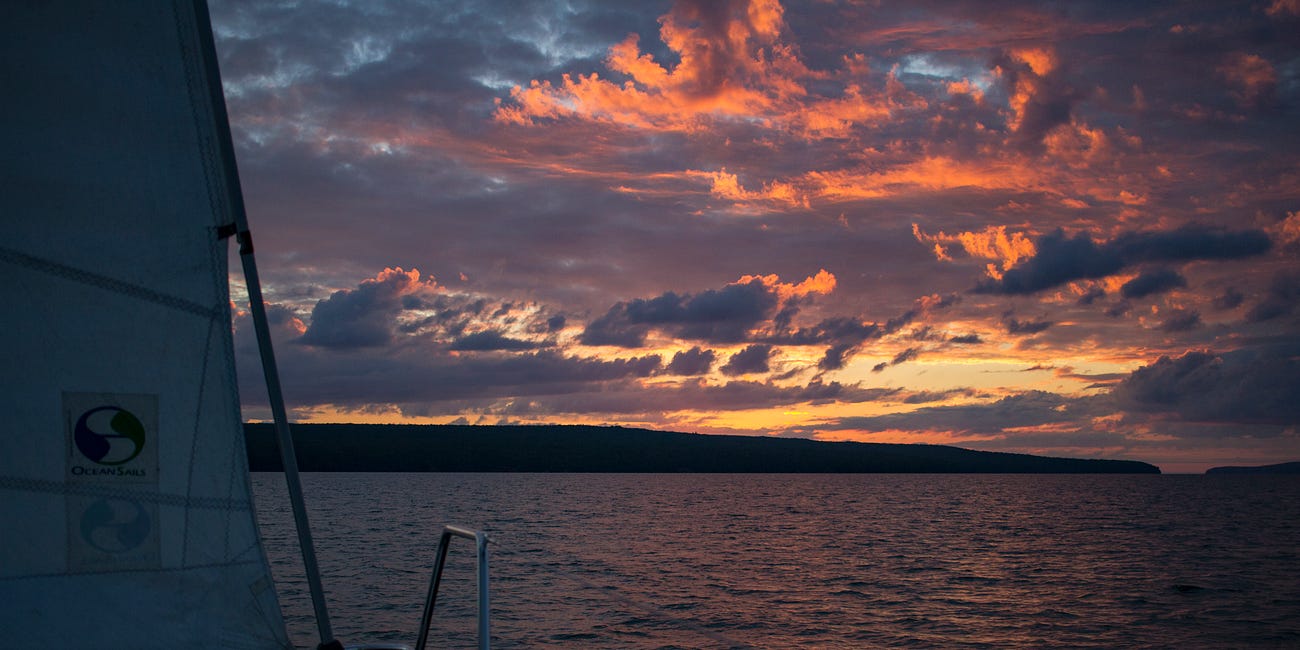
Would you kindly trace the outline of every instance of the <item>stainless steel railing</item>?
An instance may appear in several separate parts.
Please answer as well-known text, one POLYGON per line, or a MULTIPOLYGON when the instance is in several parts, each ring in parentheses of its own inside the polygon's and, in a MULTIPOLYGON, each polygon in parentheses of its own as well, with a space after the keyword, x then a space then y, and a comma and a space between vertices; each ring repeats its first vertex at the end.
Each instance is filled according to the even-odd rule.
POLYGON ((481 650, 488 650, 490 646, 489 611, 489 592, 487 547, 489 540, 485 533, 447 524, 442 531, 436 554, 436 559, 422 616, 416 650, 425 650, 428 638, 433 612, 451 538, 458 537, 474 540, 476 545, 477 559, 477 624, 478 642, 477 647, 481 650))

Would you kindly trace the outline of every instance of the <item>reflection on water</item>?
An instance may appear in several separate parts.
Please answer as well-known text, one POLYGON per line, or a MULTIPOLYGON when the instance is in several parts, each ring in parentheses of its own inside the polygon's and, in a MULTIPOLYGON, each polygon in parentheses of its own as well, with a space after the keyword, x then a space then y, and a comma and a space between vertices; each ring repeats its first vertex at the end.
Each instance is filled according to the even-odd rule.
MULTIPOLYGON (((1300 477, 873 475, 307 474, 303 478, 335 632, 341 640, 413 642, 441 525, 455 523, 490 532, 494 647, 674 648, 781 647, 1298 647, 1300 642, 1300 477)), ((314 622, 280 474, 256 474, 253 479, 259 517, 291 634, 301 647, 314 647, 314 622)), ((430 638, 443 647, 474 647, 473 544, 453 545, 430 638)))

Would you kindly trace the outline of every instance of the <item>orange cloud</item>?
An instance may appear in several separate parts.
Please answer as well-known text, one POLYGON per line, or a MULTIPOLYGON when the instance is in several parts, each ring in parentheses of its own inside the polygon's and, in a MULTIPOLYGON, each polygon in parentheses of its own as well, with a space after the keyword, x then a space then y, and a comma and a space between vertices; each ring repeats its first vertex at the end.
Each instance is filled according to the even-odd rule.
POLYGON ((1011 51, 1010 55, 1013 59, 1026 64, 1035 75, 1043 77, 1052 72, 1057 66, 1056 56, 1052 51, 1042 48, 1026 48, 1011 51))
POLYGON ((1287 14, 1296 15, 1300 15, 1300 0, 1274 0, 1266 10, 1268 15, 1276 17, 1287 14))
POLYGON ((1092 162, 1103 161, 1113 155, 1115 148, 1109 136, 1101 129, 1074 120, 1067 124, 1054 129, 1045 136, 1043 141, 1048 153, 1075 167, 1080 167, 1092 162))
POLYGON ((880 171, 859 169, 839 170, 830 172, 808 171, 805 179, 812 195, 833 200, 849 200, 890 196, 913 191, 934 191, 969 187, 1023 190, 1040 186, 1039 173, 1030 167, 1012 162, 990 161, 963 161, 944 156, 930 156, 880 171))
POLYGON ((1270 229, 1276 240, 1285 247, 1291 247, 1300 245, 1300 210, 1296 211, 1288 212, 1286 218, 1274 226, 1270 229))
POLYGON ((1215 70, 1234 88, 1232 94, 1243 107, 1257 106, 1271 99, 1277 83, 1277 75, 1272 64, 1267 60, 1257 55, 1240 52, 1234 52, 1228 56, 1226 61, 1215 70))
MULTIPOLYGON (((1158 191, 1150 183, 1152 165, 1144 165, 1141 139, 1119 127, 1092 126, 1072 111, 1086 92, 1075 89, 1067 62, 1052 46, 1012 47, 1002 52, 993 71, 1006 84, 1007 105, 988 107, 982 89, 968 78, 945 81, 949 96, 967 95, 984 108, 1003 111, 1012 137, 991 132, 981 123, 974 126, 979 148, 964 153, 940 143, 885 142, 865 148, 861 138, 867 130, 901 119, 929 114, 927 99, 907 88, 894 72, 873 75, 865 55, 842 55, 836 70, 809 70, 790 40, 783 9, 776 0, 679 1, 660 20, 660 40, 676 56, 655 58, 633 33, 607 50, 604 72, 533 81, 498 101, 494 118, 501 124, 527 127, 552 122, 579 128, 592 123, 633 131, 674 132, 705 138, 731 134, 713 127, 741 125, 770 132, 737 139, 735 144, 777 153, 789 139, 831 141, 853 156, 856 163, 784 172, 755 170, 763 163, 731 160, 727 167, 645 175, 620 172, 620 161, 596 144, 581 153, 592 163, 575 165, 568 151, 553 162, 537 151, 514 163, 563 174, 574 173, 608 177, 617 192, 647 194, 701 193, 739 205, 741 211, 813 206, 819 201, 861 201, 969 188, 986 192, 1041 193, 1065 208, 1113 210, 1121 219, 1134 214, 1158 191)), ((1232 67, 1234 78, 1255 79, 1249 65, 1232 67)), ((1116 26, 1095 25, 1084 31, 1106 33, 1116 26)), ((1003 43, 1051 42, 1045 38, 1008 40, 1003 43)), ((936 258, 949 255, 944 244, 935 243, 936 258)), ((937 116, 933 128, 949 127, 937 116)))
POLYGON ((913 234, 920 243, 934 243, 937 258, 942 261, 951 260, 943 244, 960 244, 967 255, 983 259, 993 260, 999 264, 988 264, 985 269, 989 276, 1000 280, 1003 273, 1013 267, 1021 260, 1035 255, 1036 251, 1034 244, 1024 233, 1007 233, 1006 226, 989 226, 982 232, 961 232, 954 235, 949 235, 941 231, 934 235, 925 234, 917 224, 913 224, 913 234))
MULTIPOLYGON (((635 33, 610 48, 604 63, 611 72, 627 78, 622 84, 593 75, 563 76, 561 82, 537 81, 511 89, 509 102, 498 101, 495 117, 498 122, 525 126, 566 117, 612 123, 633 128, 690 132, 702 129, 712 121, 733 119, 810 138, 840 138, 855 126, 879 123, 900 108, 926 105, 923 99, 908 90, 890 73, 882 90, 874 92, 857 83, 845 83, 838 96, 810 97, 806 83, 829 76, 806 68, 794 47, 783 41, 784 11, 777 0, 734 0, 726 1, 678 2, 661 20, 660 38, 679 60, 669 68, 641 49, 635 33)), ((845 57, 845 69, 849 75, 866 72, 865 59, 845 57)))
POLYGON ((671 69, 657 62, 651 54, 641 52, 635 33, 610 49, 605 61, 608 69, 629 79, 620 85, 593 75, 564 76, 560 85, 535 80, 527 87, 512 88, 510 105, 498 104, 497 121, 526 125, 538 120, 570 116, 648 129, 692 130, 711 117, 760 118, 780 117, 773 107, 807 93, 798 78, 809 74, 792 49, 779 40, 784 25, 783 10, 776 0, 754 0, 725 2, 679 2, 661 21, 660 38, 680 59, 671 69))
MULTIPOLYGON (((1044 93, 1044 78, 1054 70, 1057 64, 1055 54, 1046 49, 1033 48, 1014 50, 1008 53, 1008 58, 1012 64, 1022 66, 1011 75, 1012 81, 1011 95, 1008 101, 1013 114, 1007 125, 1014 131, 1019 131, 1024 121, 1028 105, 1034 100, 1035 96, 1044 93)), ((1000 67, 998 71, 1004 74, 1011 72, 1000 67)))
POLYGON ((759 190, 747 190, 741 186, 737 176, 727 172, 725 168, 717 172, 698 172, 711 180, 711 191, 715 196, 737 202, 745 202, 768 201, 793 206, 808 206, 808 201, 791 184, 777 181, 772 181, 766 184, 759 190))
POLYGON ((401 267, 390 268, 386 267, 373 278, 362 281, 362 285, 388 284, 393 291, 399 294, 406 294, 421 288, 431 288, 436 286, 436 280, 431 276, 421 283, 421 273, 415 268, 405 272, 401 267))
POLYGON ((816 102, 791 114, 787 120, 798 125, 806 136, 814 138, 841 137, 848 134, 853 125, 874 123, 888 119, 892 113, 892 108, 887 98, 872 97, 864 93, 858 84, 850 84, 845 88, 843 98, 816 102))
POLYGON ((967 79, 963 79, 960 81, 949 82, 946 87, 947 92, 951 95, 969 95, 977 102, 982 102, 984 94, 982 90, 967 79))
POLYGON ((828 295, 838 286, 836 276, 822 268, 816 275, 807 278, 798 284, 782 283, 776 273, 763 276, 747 275, 740 278, 735 284, 746 284, 757 281, 768 287, 783 300, 815 294, 828 295))

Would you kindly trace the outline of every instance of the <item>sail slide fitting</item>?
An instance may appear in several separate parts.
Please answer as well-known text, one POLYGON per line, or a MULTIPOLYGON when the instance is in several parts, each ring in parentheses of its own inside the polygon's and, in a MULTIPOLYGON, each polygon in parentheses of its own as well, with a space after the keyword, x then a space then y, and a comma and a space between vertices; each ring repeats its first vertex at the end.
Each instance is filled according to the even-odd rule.
POLYGON ((239 227, 233 222, 216 227, 216 235, 219 240, 224 240, 236 235, 239 227))
POLYGON ((216 232, 218 239, 226 239, 235 236, 240 245, 239 251, 241 255, 248 255, 253 254, 254 250, 250 231, 246 229, 241 231, 238 224, 234 222, 217 227, 216 232))

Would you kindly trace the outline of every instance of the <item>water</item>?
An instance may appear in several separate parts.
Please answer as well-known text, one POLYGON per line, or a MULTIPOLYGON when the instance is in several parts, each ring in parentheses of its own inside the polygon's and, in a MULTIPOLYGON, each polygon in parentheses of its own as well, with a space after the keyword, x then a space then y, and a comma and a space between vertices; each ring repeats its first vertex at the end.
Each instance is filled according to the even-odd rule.
MULTIPOLYGON (((414 642, 440 527, 447 522, 487 530, 495 542, 491 547, 493 647, 615 648, 1130 647, 1300 647, 1300 477, 906 475, 310 474, 303 477, 335 633, 346 642, 414 642)), ((291 635, 301 647, 315 647, 313 620, 281 474, 255 474, 253 480, 260 520, 291 635)), ((473 543, 455 540, 430 637, 438 647, 474 647, 473 543)))

